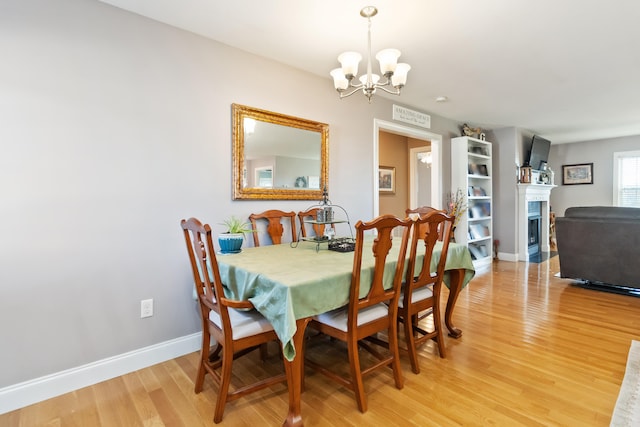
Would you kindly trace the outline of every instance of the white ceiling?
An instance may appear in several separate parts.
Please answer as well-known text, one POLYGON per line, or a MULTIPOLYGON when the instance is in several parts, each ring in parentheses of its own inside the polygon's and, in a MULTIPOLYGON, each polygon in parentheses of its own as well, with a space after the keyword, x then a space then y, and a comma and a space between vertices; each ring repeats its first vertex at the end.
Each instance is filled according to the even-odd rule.
POLYGON ((380 12, 372 21, 372 53, 390 46, 402 50, 401 61, 411 65, 407 84, 397 102, 412 108, 486 128, 516 126, 544 136, 554 144, 640 134, 640 0, 383 0, 362 1, 340 0, 100 0, 116 6, 327 78, 327 90, 334 90, 329 71, 338 66, 337 55, 346 50, 354 50, 366 55, 367 20, 358 14, 361 8, 372 3, 380 12), (448 96, 449 102, 436 103, 437 96, 448 96))

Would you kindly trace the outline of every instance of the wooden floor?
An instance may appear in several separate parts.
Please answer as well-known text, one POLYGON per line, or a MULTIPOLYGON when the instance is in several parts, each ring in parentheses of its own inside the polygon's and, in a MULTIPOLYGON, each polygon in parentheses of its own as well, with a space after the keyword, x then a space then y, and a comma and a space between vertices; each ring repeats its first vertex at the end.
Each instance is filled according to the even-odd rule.
MULTIPOLYGON (((460 296, 454 316, 455 324, 464 331, 460 339, 446 338, 448 357, 440 360, 432 343, 422 347, 421 375, 412 374, 407 359, 402 359, 406 385, 403 390, 395 389, 390 371, 377 373, 365 380, 369 409, 364 415, 358 411, 352 393, 308 369, 302 401, 302 411, 306 426, 453 426, 457 425, 472 426, 608 426, 623 376, 631 339, 640 340, 640 299, 572 287, 570 281, 553 277, 559 270, 557 257, 541 263, 496 262, 484 272, 479 272, 460 296)), ((211 426, 216 391, 209 379, 202 394, 194 395, 192 386, 198 356, 194 353, 0 416, 0 426, 211 426)), ((227 404, 222 426, 281 426, 287 410, 287 392, 284 384, 227 404)), ((260 365, 257 353, 235 366, 236 380, 283 368, 276 356, 260 365)), ((347 362, 336 357, 336 364, 347 362)))

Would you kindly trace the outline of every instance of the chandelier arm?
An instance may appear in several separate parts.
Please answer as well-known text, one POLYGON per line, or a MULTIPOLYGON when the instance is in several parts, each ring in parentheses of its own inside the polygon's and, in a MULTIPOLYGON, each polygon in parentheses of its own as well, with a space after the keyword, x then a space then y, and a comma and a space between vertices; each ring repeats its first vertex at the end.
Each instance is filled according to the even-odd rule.
POLYGON ((352 95, 360 90, 362 85, 357 86, 359 87, 354 88, 351 92, 345 93, 347 91, 339 91, 339 93, 340 99, 348 97, 352 95))
POLYGON ((398 95, 400 94, 400 90, 399 88, 394 90, 386 89, 388 88, 378 85, 375 86, 375 87, 384 91, 391 94, 398 95))

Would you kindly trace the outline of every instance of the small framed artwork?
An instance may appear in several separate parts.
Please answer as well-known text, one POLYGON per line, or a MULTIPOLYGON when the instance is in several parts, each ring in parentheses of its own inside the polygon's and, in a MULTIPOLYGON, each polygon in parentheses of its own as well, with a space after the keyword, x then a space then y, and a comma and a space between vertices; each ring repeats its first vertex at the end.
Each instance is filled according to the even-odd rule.
POLYGON ((388 193, 395 194, 395 167, 379 166, 379 193, 388 193))
POLYGON ((586 163, 582 164, 562 165, 562 184, 565 185, 593 184, 593 163, 586 163))
POLYGON ((305 188, 308 186, 307 182, 307 178, 304 176, 300 176, 296 178, 294 185, 297 188, 305 188))

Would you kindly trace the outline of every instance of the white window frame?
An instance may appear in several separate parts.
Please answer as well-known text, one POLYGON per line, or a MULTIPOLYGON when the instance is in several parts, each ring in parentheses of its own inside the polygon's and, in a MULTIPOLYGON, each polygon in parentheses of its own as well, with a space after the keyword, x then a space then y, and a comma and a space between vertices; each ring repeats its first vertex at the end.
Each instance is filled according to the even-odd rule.
POLYGON ((620 179, 620 163, 621 159, 631 157, 640 157, 640 150, 636 150, 632 151, 614 152, 613 157, 613 206, 619 206, 620 200, 619 201, 620 188, 619 188, 621 184, 620 179))

